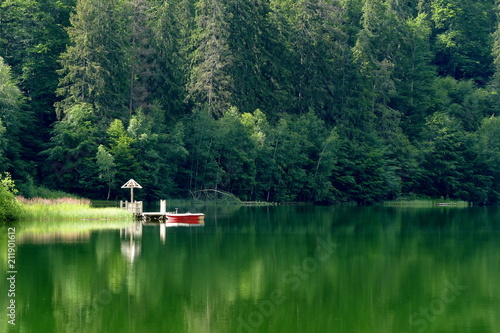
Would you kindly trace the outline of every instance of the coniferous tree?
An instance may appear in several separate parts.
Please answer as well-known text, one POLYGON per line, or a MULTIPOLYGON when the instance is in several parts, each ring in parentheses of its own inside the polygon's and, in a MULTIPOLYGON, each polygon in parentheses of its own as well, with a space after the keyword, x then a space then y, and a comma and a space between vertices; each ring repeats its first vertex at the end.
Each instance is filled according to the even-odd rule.
POLYGON ((289 45, 294 59, 293 68, 293 78, 296 107, 299 113, 306 113, 312 109, 323 118, 331 122, 339 119, 340 107, 341 86, 344 62, 344 55, 348 48, 346 34, 342 31, 343 19, 342 9, 336 1, 299 1, 288 4, 286 10, 293 29, 289 45))
POLYGON ((353 47, 356 43, 357 36, 362 27, 362 22, 363 6, 364 0, 341 0, 339 2, 342 8, 344 15, 344 20, 345 24, 342 30, 346 33, 348 40, 348 46, 353 47))
POLYGON ((365 86, 366 105, 377 118, 379 122, 378 126, 383 131, 389 126, 394 126, 389 122, 393 122, 395 118, 399 118, 399 111, 389 107, 389 103, 392 97, 396 94, 395 77, 395 69, 398 59, 398 48, 401 42, 401 25, 397 18, 396 12, 389 6, 385 0, 367 0, 364 5, 363 10, 363 19, 362 29, 359 34, 354 50, 356 61, 358 62, 365 86))
POLYGON ((227 8, 228 14, 229 34, 228 44, 233 57, 230 68, 234 87, 232 97, 233 102, 241 112, 252 112, 257 108, 271 112, 286 109, 290 104, 289 100, 288 83, 283 72, 283 65, 288 63, 289 53, 279 36, 277 24, 273 21, 269 0, 250 1, 236 0, 229 0, 227 8))
POLYGON ((154 76, 156 52, 151 46, 152 38, 152 32, 150 26, 152 20, 150 16, 151 14, 151 8, 149 2, 145 0, 129 0, 127 9, 130 13, 129 27, 130 35, 130 42, 129 60, 130 64, 129 95, 128 107, 131 115, 133 110, 140 108, 146 109, 152 107, 150 93, 153 89, 152 82, 154 76))
POLYGON ((189 65, 189 40, 194 27, 194 3, 190 0, 178 0, 174 1, 161 1, 152 3, 150 21, 152 36, 152 43, 155 50, 153 71, 149 87, 152 100, 160 104, 165 110, 165 116, 163 120, 169 123, 173 123, 178 121, 178 117, 184 115, 186 108, 185 100, 187 95, 186 87, 189 65))
POLYGON ((368 204, 397 194, 399 190, 399 178, 395 173, 395 167, 390 160, 386 146, 389 138, 399 135, 400 112, 390 107, 389 103, 396 92, 395 79, 395 69, 397 58, 398 45, 401 35, 401 26, 393 9, 383 0, 374 0, 364 2, 361 26, 353 51, 353 60, 357 73, 350 74, 349 84, 355 84, 358 91, 352 101, 343 108, 346 112, 342 116, 339 128, 340 140, 338 166, 335 170, 334 187, 343 194, 342 200, 352 200, 362 204, 368 204))
MULTIPOLYGON (((55 93, 59 78, 55 70, 59 68, 57 61, 59 54, 63 52, 68 42, 68 36, 64 29, 69 25, 69 14, 76 1, 72 0, 52 1, 53 0, 25 1, 15 0, 13 1, 3 1, 0 5, 0 54, 12 68, 14 74, 18 79, 20 88, 28 97, 26 101, 27 105, 25 109, 36 119, 30 126, 39 126, 40 134, 47 134, 47 128, 55 118, 53 110, 53 104, 56 100, 55 93)), ((36 139, 42 141, 45 137, 36 139)))
POLYGON ((421 131, 427 116, 430 113, 434 94, 434 81, 436 77, 435 69, 432 63, 432 54, 430 48, 430 38, 431 30, 427 15, 428 14, 419 14, 414 18, 411 17, 405 20, 402 28, 403 34, 397 64, 395 70, 395 79, 398 83, 396 88, 398 93, 391 98, 389 106, 400 111, 401 115, 401 127, 406 135, 412 140, 416 139, 421 131))
POLYGON ((38 170, 44 162, 39 153, 50 137, 50 126, 56 118, 53 107, 53 103, 57 100, 55 92, 59 79, 56 71, 59 67, 57 59, 68 43, 68 37, 64 29, 69 25, 69 13, 74 5, 75 0, 64 0, 58 1, 46 0, 34 1, 15 0, 0 2, 0 54, 11 67, 13 77, 15 77, 19 87, 26 98, 22 106, 23 114, 18 116, 21 124, 19 137, 15 144, 22 146, 21 155, 15 160, 8 162, 17 164, 16 171, 12 173, 22 188, 22 181, 38 180, 38 170))
POLYGON ((233 61, 233 55, 228 45, 229 33, 227 3, 223 0, 198 0, 196 3, 196 27, 191 38, 192 42, 191 63, 189 70, 189 80, 187 85, 188 97, 191 102, 195 105, 200 106, 206 105, 209 112, 214 115, 222 115, 232 104, 232 94, 234 87, 233 78, 230 71, 230 67, 233 61))
POLYGON ((20 132, 23 126, 23 122, 24 118, 21 112, 22 98, 22 94, 11 74, 11 69, 0 56, 0 173, 7 171, 12 171, 16 177, 22 172, 21 147, 19 143, 20 139, 20 132))
POLYGON ((489 171, 492 179, 491 186, 482 189, 487 193, 484 201, 488 203, 496 203, 500 201, 500 118, 493 116, 484 119, 482 124, 478 132, 478 145, 479 157, 484 163, 489 171))
POLYGON ((463 129, 459 121, 442 112, 437 112, 428 118, 423 134, 422 152, 424 159, 422 165, 424 169, 423 177, 420 190, 425 194, 434 197, 450 198, 468 200, 472 197, 474 182, 474 169, 472 165, 473 160, 469 157, 468 150, 473 146, 469 143, 470 138, 463 129))
POLYGON ((98 117, 103 120, 109 120, 113 118, 122 116, 127 103, 129 77, 127 67, 127 37, 124 33, 124 7, 123 2, 116 0, 79 0, 76 6, 75 12, 71 17, 71 26, 68 31, 71 42, 67 49, 61 56, 61 77, 58 92, 64 99, 57 103, 57 109, 60 116, 69 108, 78 103, 88 103, 93 106, 98 117))

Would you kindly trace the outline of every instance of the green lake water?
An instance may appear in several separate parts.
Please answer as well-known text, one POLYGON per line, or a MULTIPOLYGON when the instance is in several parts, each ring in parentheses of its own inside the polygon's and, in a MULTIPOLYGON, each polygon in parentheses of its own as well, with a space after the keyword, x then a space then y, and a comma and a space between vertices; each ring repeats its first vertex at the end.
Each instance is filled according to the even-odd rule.
MULTIPOLYGON (((223 206, 185 207, 206 214, 205 227, 165 227, 159 225, 125 224, 122 229, 45 232, 24 232, 21 226, 16 227, 15 326, 8 324, 9 274, 4 274, 0 298, 2 307, 0 332, 84 333, 145 332, 276 332, 404 333, 417 332, 462 333, 500 332, 500 211, 499 207, 477 208, 434 207, 429 208, 289 206, 255 207, 223 206)), ((1 232, 2 269, 7 273, 7 228, 1 232)))

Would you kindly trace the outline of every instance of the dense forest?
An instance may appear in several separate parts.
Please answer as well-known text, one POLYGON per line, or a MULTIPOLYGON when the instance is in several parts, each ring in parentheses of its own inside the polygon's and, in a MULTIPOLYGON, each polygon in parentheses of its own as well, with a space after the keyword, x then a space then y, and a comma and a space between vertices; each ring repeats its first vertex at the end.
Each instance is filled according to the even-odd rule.
POLYGON ((198 190, 213 189, 229 192, 244 200, 370 203, 404 197, 442 197, 488 204, 500 202, 500 11, 495 0, 208 0, 4 0, 0 2, 0 173, 10 172, 23 196, 33 195, 40 186, 100 199, 126 197, 128 192, 119 187, 132 177, 145 188, 135 195, 147 199, 188 196, 198 190))

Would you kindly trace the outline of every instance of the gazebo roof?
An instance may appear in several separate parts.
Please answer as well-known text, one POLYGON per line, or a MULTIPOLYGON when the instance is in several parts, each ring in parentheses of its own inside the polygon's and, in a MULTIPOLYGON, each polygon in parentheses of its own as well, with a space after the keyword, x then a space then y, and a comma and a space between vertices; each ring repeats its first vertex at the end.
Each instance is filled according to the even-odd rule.
POLYGON ((137 183, 134 179, 130 179, 129 181, 124 184, 121 188, 142 188, 142 186, 137 183))

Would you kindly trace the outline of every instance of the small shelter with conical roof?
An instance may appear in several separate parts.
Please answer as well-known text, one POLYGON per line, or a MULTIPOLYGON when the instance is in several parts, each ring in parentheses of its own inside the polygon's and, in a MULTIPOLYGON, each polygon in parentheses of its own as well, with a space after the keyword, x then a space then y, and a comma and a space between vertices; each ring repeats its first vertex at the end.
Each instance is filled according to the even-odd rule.
POLYGON ((124 184, 121 188, 130 188, 131 192, 131 200, 132 204, 134 202, 133 193, 133 189, 136 188, 141 188, 143 187, 134 180, 135 179, 130 179, 129 181, 124 184))
MULTIPOLYGON (((134 180, 135 179, 130 179, 129 181, 124 184, 121 188, 130 188, 131 198, 131 202, 129 203, 125 202, 124 205, 127 210, 137 214, 142 213, 142 201, 136 202, 134 199, 133 189, 136 188, 141 188, 143 187, 134 180)), ((124 207, 121 201, 120 203, 120 207, 124 207)))

